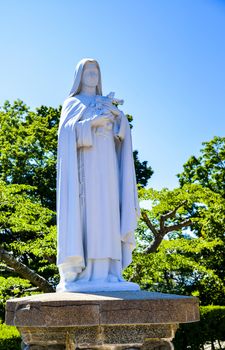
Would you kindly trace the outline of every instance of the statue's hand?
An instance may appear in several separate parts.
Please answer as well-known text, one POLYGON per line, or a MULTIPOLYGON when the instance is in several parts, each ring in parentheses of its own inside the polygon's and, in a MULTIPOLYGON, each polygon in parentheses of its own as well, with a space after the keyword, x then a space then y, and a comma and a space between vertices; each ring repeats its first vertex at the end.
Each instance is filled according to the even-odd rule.
POLYGON ((102 104, 102 109, 104 112, 105 113, 111 113, 115 116, 118 117, 116 116, 120 115, 121 111, 114 105, 109 101, 108 102, 106 101, 105 100, 103 106, 102 104))
POLYGON ((103 127, 107 125, 111 122, 112 124, 114 120, 114 119, 113 115, 109 112, 107 112, 103 114, 95 115, 91 120, 91 126, 94 127, 103 127))

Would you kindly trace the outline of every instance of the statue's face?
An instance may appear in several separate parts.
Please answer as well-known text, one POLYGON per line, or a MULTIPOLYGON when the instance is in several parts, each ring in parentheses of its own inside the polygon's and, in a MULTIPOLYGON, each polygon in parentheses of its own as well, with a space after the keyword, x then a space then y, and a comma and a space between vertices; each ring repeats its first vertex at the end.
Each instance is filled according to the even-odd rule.
POLYGON ((83 72, 81 82, 83 84, 90 87, 96 87, 98 83, 99 79, 99 71, 95 63, 86 63, 83 72))

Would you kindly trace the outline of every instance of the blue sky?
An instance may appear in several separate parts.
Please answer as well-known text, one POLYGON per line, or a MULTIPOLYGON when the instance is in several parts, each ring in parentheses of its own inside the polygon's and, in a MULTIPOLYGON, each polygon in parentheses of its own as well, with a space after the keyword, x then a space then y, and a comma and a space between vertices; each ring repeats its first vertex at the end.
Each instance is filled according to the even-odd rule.
POLYGON ((149 162, 155 172, 148 185, 158 189, 165 187, 173 188, 178 184, 176 174, 182 171, 182 166, 192 154, 198 155, 202 142, 212 139, 215 135, 224 136, 225 122, 225 0, 117 0, 113 1, 97 0, 0 0, 0 41, 1 45, 0 64, 0 106, 7 99, 11 101, 19 98, 32 108, 42 105, 57 106, 63 102, 72 85, 75 65, 83 57, 96 58, 100 64, 103 80, 103 90, 105 94, 115 90, 116 96, 125 100, 123 110, 134 116, 133 141, 134 148, 139 150, 140 158, 149 162))

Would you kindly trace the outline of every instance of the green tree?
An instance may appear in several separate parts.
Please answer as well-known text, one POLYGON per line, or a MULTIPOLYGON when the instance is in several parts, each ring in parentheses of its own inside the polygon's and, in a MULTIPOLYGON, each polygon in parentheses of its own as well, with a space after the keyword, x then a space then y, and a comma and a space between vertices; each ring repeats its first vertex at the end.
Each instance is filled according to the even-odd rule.
POLYGON ((42 205, 54 210, 55 208, 56 169, 57 139, 57 131, 60 114, 60 108, 56 109, 50 107, 42 106, 33 113, 22 101, 18 100, 12 106, 7 100, 0 111, 0 168, 0 178, 9 184, 26 184, 35 187, 35 194, 40 200, 42 205))
POLYGON ((141 162, 138 157, 138 152, 136 149, 133 153, 134 158, 134 162, 135 166, 137 183, 141 186, 144 187, 147 185, 148 181, 151 177, 153 175, 153 171, 151 167, 149 166, 148 165, 147 161, 145 161, 141 162))
MULTIPOLYGON (((208 254, 207 261, 207 266, 216 272, 223 282, 225 278, 225 272, 223 268, 225 264, 225 212, 223 204, 223 200, 225 199, 225 138, 216 136, 211 140, 207 142, 203 142, 203 147, 200 151, 200 156, 198 157, 192 156, 184 165, 182 173, 178 175, 181 186, 185 186, 185 184, 192 183, 201 184, 202 187, 212 190, 212 198, 214 198, 214 194, 217 194, 217 200, 214 206, 209 206, 210 210, 204 212, 201 208, 194 206, 192 211, 195 211, 195 215, 200 215, 205 222, 204 227, 200 224, 196 223, 195 228, 195 233, 199 236, 214 239, 219 238, 223 243, 219 248, 218 246, 215 254, 208 254)), ((221 301, 217 299, 220 304, 224 304, 221 297, 221 301)))
POLYGON ((223 268, 225 261, 223 234, 221 234, 220 229, 224 232, 225 224, 224 216, 225 212, 225 200, 219 195, 200 185, 191 184, 172 190, 164 189, 160 191, 141 189, 139 193, 141 199, 151 203, 151 209, 147 210, 142 209, 140 221, 137 232, 137 240, 138 244, 132 263, 124 273, 127 278, 140 284, 143 289, 184 294, 198 295, 204 305, 211 304, 224 304, 225 282, 223 268), (210 220, 213 215, 214 221, 210 220))
POLYGON ((54 286, 57 282, 58 278, 58 272, 55 263, 56 239, 55 213, 49 209, 42 206, 35 196, 35 189, 27 185, 17 185, 15 184, 7 185, 2 181, 0 181, 0 262, 1 279, 0 298, 2 306, 8 296, 22 295, 31 291, 40 291, 49 292, 54 291, 54 286))
POLYGON ((178 176, 181 186, 187 183, 198 183, 205 187, 209 188, 214 192, 219 193, 225 199, 225 137, 221 137, 215 136, 211 141, 202 143, 203 147, 200 151, 201 153, 200 157, 191 156, 188 161, 184 164, 182 173, 178 174, 178 176))

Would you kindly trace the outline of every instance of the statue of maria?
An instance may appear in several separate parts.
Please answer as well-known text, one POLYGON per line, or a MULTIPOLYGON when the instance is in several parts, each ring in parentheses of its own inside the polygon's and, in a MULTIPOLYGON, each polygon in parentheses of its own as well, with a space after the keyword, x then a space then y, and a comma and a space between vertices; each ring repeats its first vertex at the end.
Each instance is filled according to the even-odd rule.
POLYGON ((121 101, 115 99, 112 93, 107 96, 102 96, 101 74, 98 62, 89 58, 80 60, 76 68, 73 87, 68 97, 63 104, 58 133, 57 186, 57 218, 58 248, 57 263, 60 274, 60 281, 56 291, 85 292, 139 290, 139 286, 135 283, 127 282, 122 278, 122 270, 132 262, 132 251, 135 246, 134 231, 136 227, 139 210, 130 128, 127 118, 117 106, 121 101))

